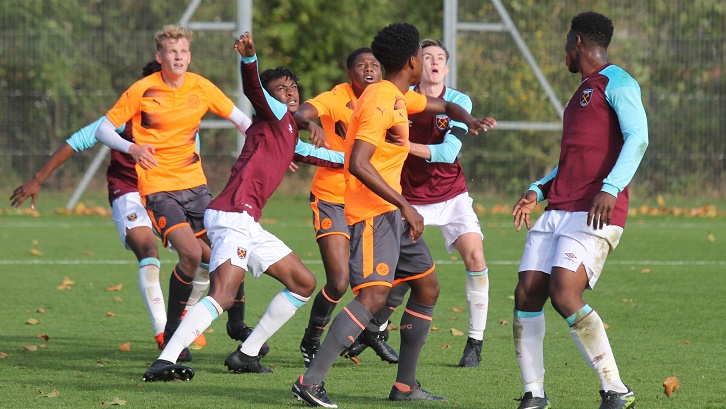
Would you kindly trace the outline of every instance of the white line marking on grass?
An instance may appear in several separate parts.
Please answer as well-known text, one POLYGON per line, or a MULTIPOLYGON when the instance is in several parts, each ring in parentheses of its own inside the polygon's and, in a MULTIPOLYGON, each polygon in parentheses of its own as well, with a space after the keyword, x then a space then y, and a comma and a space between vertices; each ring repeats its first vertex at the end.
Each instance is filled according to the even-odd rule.
MULTIPOLYGON (((52 260, 31 259, 27 260, 0 260, 0 265, 115 265, 136 264, 137 262, 132 259, 128 260, 83 260, 79 259, 71 260, 52 260)), ((707 261, 699 260, 614 260, 606 262, 606 265, 637 265, 660 266, 726 266, 726 260, 707 261)), ((496 261, 487 261, 487 264, 496 265, 519 265, 520 260, 500 260, 496 261)), ((435 260, 435 264, 446 265, 459 265, 464 263, 459 260, 435 260)), ((307 260, 301 260, 306 264, 322 264, 322 261, 318 259, 311 259, 307 260)), ((165 264, 178 263, 177 259, 162 259, 161 262, 165 264)))

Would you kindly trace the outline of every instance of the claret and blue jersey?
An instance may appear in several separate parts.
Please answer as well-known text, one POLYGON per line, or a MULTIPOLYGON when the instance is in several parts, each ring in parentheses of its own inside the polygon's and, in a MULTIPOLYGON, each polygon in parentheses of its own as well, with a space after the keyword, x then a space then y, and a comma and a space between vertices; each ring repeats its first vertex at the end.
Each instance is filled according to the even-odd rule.
POLYGON ((626 72, 616 65, 606 64, 585 78, 568 103, 564 112, 560 159, 558 165, 549 175, 533 184, 530 188, 538 192, 538 200, 548 199, 547 210, 589 211, 596 193, 603 191, 618 197, 612 216, 611 224, 623 227, 627 218, 628 202, 628 186, 638 167, 648 145, 648 127, 646 113, 641 100, 641 92, 638 83, 626 72))

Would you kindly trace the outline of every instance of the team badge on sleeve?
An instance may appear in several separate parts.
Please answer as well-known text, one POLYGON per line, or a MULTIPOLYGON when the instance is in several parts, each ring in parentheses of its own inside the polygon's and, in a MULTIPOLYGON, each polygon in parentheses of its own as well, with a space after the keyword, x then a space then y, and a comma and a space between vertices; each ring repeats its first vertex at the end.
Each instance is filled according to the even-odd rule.
POLYGON ((440 130, 445 130, 448 128, 449 124, 449 118, 447 115, 443 114, 438 114, 440 115, 436 115, 435 120, 436 127, 440 130))
POLYGON ((238 247, 237 252, 238 257, 241 259, 242 259, 246 258, 247 252, 247 250, 241 247, 238 247))
POLYGON ((593 90, 591 89, 584 89, 581 95, 580 101, 580 105, 583 107, 587 106, 590 102, 593 94, 593 90))
POLYGON ((133 222, 134 221, 137 219, 137 214, 135 213, 133 213, 127 216, 127 218, 128 220, 133 222))

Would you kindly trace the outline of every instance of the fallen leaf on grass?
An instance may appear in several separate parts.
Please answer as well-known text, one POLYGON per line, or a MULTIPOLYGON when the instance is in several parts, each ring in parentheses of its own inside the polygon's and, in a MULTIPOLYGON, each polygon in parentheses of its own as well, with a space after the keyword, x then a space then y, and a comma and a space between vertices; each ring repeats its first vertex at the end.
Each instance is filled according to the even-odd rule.
POLYGON ((39 324, 39 321, 37 319, 31 318, 26 321, 26 324, 31 325, 35 325, 39 324))
POLYGON ((67 285, 73 285, 77 283, 66 276, 61 283, 67 285))
POLYGON ((691 341, 689 340, 685 340, 681 342, 680 343, 680 344, 685 345, 687 345, 691 343, 691 341))
POLYGON ((388 325, 388 327, 387 327, 389 331, 398 331, 399 329, 399 327, 394 325, 388 325))
POLYGON ((624 303, 632 303, 633 301, 633 299, 622 299, 621 301, 624 303))
POLYGON ((193 342, 193 343, 188 346, 188 349, 193 350, 201 350, 203 347, 193 342))
POLYGON ((208 329, 203 332, 208 333, 213 333, 214 331, 213 327, 208 329))
POLYGON ((36 336, 36 337, 44 339, 46 341, 50 340, 49 339, 49 336, 45 334, 38 333, 36 336))
POLYGON ((716 240, 714 235, 710 232, 709 232, 707 236, 707 239, 711 242, 715 242, 715 240, 716 240))
POLYGON ((56 288, 59 290, 69 290, 73 288, 64 283, 62 283, 56 288))
POLYGON ((438 348, 443 349, 450 349, 452 346, 449 344, 442 344, 444 345, 439 345, 438 348))
POLYGON ((32 241, 31 239, 31 243, 35 246, 39 245, 43 242, 37 239, 33 239, 32 241))
POLYGON ((82 255, 92 255, 95 253, 92 251, 86 251, 82 252, 82 255))
POLYGON ((508 321, 502 319, 501 321, 500 319, 500 324, 503 325, 507 325, 509 324, 508 321))
POLYGON ((649 273, 652 271, 648 268, 643 268, 641 271, 641 273, 649 273))
POLYGON ((41 390, 39 390, 39 392, 41 395, 41 396, 49 398, 55 398, 59 396, 60 394, 58 390, 56 389, 54 389, 54 390, 47 394, 45 393, 41 390))
POLYGON ((106 288, 106 291, 121 291, 123 287, 123 284, 115 284, 117 285, 112 285, 106 288))
POLYGON ((674 392, 681 386, 677 377, 667 377, 663 383, 664 389, 664 394, 669 398, 672 394, 674 392))
POLYGON ((121 302, 123 301, 121 297, 119 296, 114 296, 113 299, 115 302, 121 302))
POLYGON ((130 342, 127 342, 118 346, 118 349, 125 352, 129 352, 131 350, 130 346, 130 342))
POLYGON ((605 330, 611 329, 610 328, 610 326, 608 324, 604 323, 603 324, 605 330))
POLYGON ((356 356, 346 356, 348 359, 352 361, 358 365, 360 365, 362 361, 356 356))
POLYGON ((24 350, 32 352, 37 351, 38 347, 33 345, 29 345, 31 346, 24 346, 23 348, 24 350))
POLYGON ((42 252, 40 250, 36 249, 30 249, 32 250, 28 253, 31 255, 36 256, 42 256, 42 252))
POLYGON ((41 344, 37 345, 37 347, 42 349, 47 348, 46 344, 41 344))
POLYGON ((108 317, 112 317, 117 315, 113 312, 109 311, 107 313, 106 311, 106 316, 108 317))
POLYGON ((463 311, 463 308, 461 307, 455 307, 451 309, 455 312, 459 312, 463 311))
POLYGON ((452 335, 457 336, 463 336, 464 334, 463 332, 458 330, 454 328, 451 328, 450 331, 452 335))
POLYGON ((39 313, 43 313, 46 311, 42 308, 38 308, 36 311, 39 313))
POLYGON ((122 400, 117 397, 115 397, 109 402, 104 402, 100 405, 105 406, 126 406, 127 401, 126 400, 122 400))
POLYGON ((0 359, 3 359, 8 357, 7 353, 3 352, 0 352, 0 359))
POLYGON ((440 328, 433 326, 435 327, 431 327, 430 330, 431 331, 438 331, 439 329, 440 328))

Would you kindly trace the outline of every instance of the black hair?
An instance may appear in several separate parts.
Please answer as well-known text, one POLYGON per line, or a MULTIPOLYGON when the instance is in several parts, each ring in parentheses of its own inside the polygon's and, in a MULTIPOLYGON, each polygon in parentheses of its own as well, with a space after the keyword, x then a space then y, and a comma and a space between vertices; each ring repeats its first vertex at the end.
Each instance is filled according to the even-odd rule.
POLYGON ((260 73, 260 80, 262 85, 266 90, 268 84, 272 81, 279 78, 291 78, 297 85, 299 82, 299 78, 291 71, 283 66, 280 66, 273 69, 268 69, 260 73))
POLYGON ((378 32, 371 44, 371 48, 373 53, 387 72, 396 72, 402 70, 410 57, 417 55, 420 48, 419 41, 419 32, 416 27, 408 23, 394 23, 385 27, 378 32))
POLYGON ((372 55, 372 51, 370 48, 366 47, 362 47, 355 50, 349 54, 346 61, 346 65, 348 70, 353 70, 355 67, 355 61, 360 54, 371 53, 372 55))
POLYGON ((572 19, 571 26, 571 30, 574 34, 578 34, 587 41, 604 48, 609 46, 614 30, 612 21, 607 17, 599 13, 592 11, 588 11, 579 14, 572 19))
POLYGON ((142 77, 145 77, 157 72, 161 71, 161 65, 155 60, 153 60, 149 62, 142 68, 142 77))

